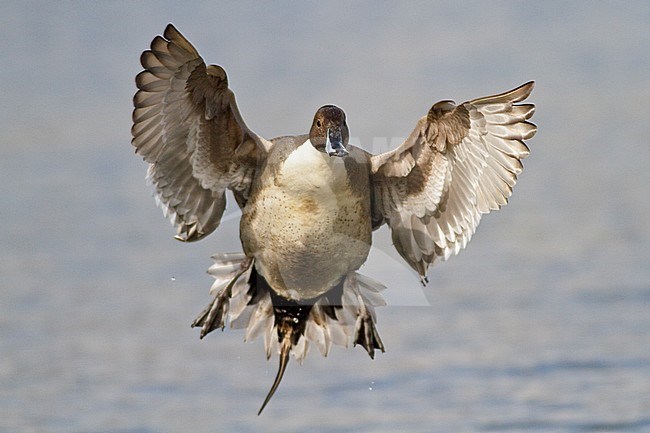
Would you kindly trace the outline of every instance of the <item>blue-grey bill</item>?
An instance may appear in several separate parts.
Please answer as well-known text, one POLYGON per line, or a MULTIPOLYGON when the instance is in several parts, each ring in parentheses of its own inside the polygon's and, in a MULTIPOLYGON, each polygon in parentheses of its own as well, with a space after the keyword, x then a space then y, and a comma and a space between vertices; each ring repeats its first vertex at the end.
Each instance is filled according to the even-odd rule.
POLYGON ((341 140, 331 141, 330 136, 330 132, 328 128, 326 135, 326 153, 330 156, 335 156, 342 157, 348 155, 349 153, 345 148, 341 140))

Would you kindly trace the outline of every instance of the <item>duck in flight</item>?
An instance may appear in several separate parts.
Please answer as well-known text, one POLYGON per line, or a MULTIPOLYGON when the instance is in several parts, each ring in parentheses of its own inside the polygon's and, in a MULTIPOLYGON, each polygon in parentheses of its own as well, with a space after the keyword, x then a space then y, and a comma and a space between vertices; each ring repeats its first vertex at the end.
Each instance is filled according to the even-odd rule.
POLYGON ((217 254, 209 271, 215 280, 211 290, 214 299, 194 322, 202 338, 212 330, 229 325, 245 329, 245 341, 263 334, 267 358, 278 352, 280 369, 259 413, 263 410, 281 381, 291 354, 301 363, 312 343, 326 356, 332 344, 363 346, 372 359, 376 350, 385 351, 375 325, 375 307, 383 304, 381 284, 357 272, 370 252, 373 231, 386 224, 390 227, 394 247, 426 284, 428 269, 436 260, 445 260, 466 247, 482 216, 505 205, 522 170, 521 160, 530 153, 523 140, 533 137, 537 127, 528 121, 534 113, 533 104, 521 104, 533 90, 533 81, 501 94, 476 99, 457 105, 449 101, 436 102, 399 147, 375 156, 349 143, 349 131, 344 110, 329 104, 317 109, 308 134, 267 139, 250 130, 240 114, 223 67, 206 64, 190 42, 171 23, 141 56, 142 72, 137 75, 131 143, 148 164, 148 179, 153 184, 155 200, 177 229, 176 239, 188 242, 203 239, 219 226, 226 204, 226 189, 231 191, 241 211, 240 236, 243 253, 217 254))

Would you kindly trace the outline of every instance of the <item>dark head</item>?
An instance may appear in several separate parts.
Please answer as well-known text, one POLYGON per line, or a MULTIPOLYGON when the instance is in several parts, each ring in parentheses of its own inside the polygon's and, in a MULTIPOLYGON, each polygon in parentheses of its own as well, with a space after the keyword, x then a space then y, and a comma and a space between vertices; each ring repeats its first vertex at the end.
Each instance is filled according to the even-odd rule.
POLYGON ((326 105, 318 109, 314 117, 313 123, 310 130, 309 137, 312 144, 316 149, 329 155, 342 157, 348 154, 347 148, 349 137, 349 130, 346 121, 345 114, 343 110, 333 105, 326 105))

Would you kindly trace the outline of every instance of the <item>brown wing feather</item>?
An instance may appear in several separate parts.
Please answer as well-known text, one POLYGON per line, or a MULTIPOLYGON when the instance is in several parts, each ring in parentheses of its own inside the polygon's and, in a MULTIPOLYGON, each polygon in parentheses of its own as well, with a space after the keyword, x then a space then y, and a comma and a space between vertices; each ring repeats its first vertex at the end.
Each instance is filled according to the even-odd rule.
POLYGON ((395 247, 405 260, 425 279, 429 265, 439 257, 445 260, 465 247, 479 224, 481 216, 506 204, 523 166, 520 161, 530 153, 524 141, 536 133, 536 126, 526 121, 534 114, 534 106, 530 104, 514 104, 526 99, 532 90, 534 83, 530 82, 511 91, 498 95, 473 100, 457 106, 452 101, 441 101, 433 106, 426 117, 420 119, 415 129, 402 145, 392 151, 371 157, 375 189, 376 212, 381 212, 373 219, 384 219, 390 226, 395 247))
POLYGON ((149 165, 148 178, 155 188, 155 197, 165 214, 177 228, 177 238, 184 241, 194 241, 202 238, 218 228, 226 204, 225 189, 230 187, 234 191, 241 206, 245 204, 252 179, 259 161, 265 156, 270 144, 247 128, 238 111, 233 93, 228 87, 227 75, 221 67, 214 65, 207 66, 191 43, 170 24, 165 30, 164 35, 154 38, 149 49, 142 54, 141 62, 144 69, 136 78, 137 92, 134 97, 132 144, 149 165))

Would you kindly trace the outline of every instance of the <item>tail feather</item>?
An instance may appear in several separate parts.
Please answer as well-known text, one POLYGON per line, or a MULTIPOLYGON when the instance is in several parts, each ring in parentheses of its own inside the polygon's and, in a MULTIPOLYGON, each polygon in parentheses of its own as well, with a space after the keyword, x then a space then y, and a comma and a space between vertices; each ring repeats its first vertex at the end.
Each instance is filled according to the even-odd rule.
POLYGON ((214 329, 216 322, 223 327, 228 320, 231 327, 245 329, 245 341, 252 341, 263 334, 266 355, 269 359, 273 353, 279 353, 279 368, 274 382, 258 414, 264 409, 276 391, 282 379, 291 355, 300 363, 306 358, 311 344, 316 346, 323 356, 327 356, 333 344, 346 347, 361 344, 373 359, 375 348, 384 351, 384 347, 374 326, 376 322, 375 307, 386 305, 380 292, 386 288, 378 282, 355 272, 348 274, 339 285, 320 297, 300 303, 282 298, 276 294, 261 275, 255 270, 254 261, 240 253, 213 255, 215 262, 207 272, 215 278, 210 292, 216 297, 212 304, 195 321, 193 326, 203 326, 202 335, 214 329), (217 311, 222 315, 215 320, 214 316, 206 313, 217 311))
MULTIPOLYGON (((335 295, 323 296, 315 301, 308 312, 307 319, 303 330, 296 336, 297 340, 292 346, 290 353, 301 363, 308 352, 310 344, 316 345, 323 356, 327 356, 332 344, 347 347, 355 341, 358 318, 365 312, 375 320, 375 307, 384 306, 385 302, 381 294, 385 287, 377 281, 353 271, 343 280, 341 294, 335 295)), ((216 279, 210 293, 217 296, 225 290, 230 290, 229 300, 230 304, 227 310, 228 319, 232 328, 245 330, 245 341, 252 341, 264 334, 265 351, 269 357, 274 353, 281 354, 281 346, 278 341, 274 305, 270 290, 257 274, 251 261, 242 253, 214 254, 215 263, 207 272, 216 279)))
POLYGON ((263 403, 261 407, 258 412, 258 416, 260 415, 272 397, 279 386, 289 361, 291 348, 292 347, 291 338, 291 334, 286 334, 283 340, 280 353, 279 362, 279 367, 274 382, 263 403))
MULTIPOLYGON (((228 285, 239 281, 238 275, 242 269, 242 267, 249 259, 242 253, 223 253, 213 255, 212 257, 215 262, 208 270, 208 273, 215 279, 210 290, 210 295, 216 295, 228 285)), ((249 266, 246 270, 250 269, 249 266)))
POLYGON ((327 317, 323 310, 315 306, 311 310, 309 319, 306 324, 305 329, 305 340, 308 340, 316 345, 323 356, 327 356, 331 347, 332 339, 330 335, 329 325, 327 321, 327 317))
POLYGON ((253 341, 266 330, 270 327, 273 327, 273 321, 274 317, 273 312, 273 306, 270 297, 266 297, 262 301, 258 303, 257 308, 252 313, 247 326, 244 339, 246 341, 253 341))

